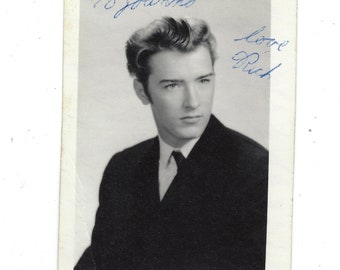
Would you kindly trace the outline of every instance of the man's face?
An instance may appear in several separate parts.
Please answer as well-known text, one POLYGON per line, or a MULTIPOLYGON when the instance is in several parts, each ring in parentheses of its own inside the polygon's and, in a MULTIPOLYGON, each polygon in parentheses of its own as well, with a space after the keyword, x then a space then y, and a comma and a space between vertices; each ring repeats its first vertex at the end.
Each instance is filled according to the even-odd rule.
POLYGON ((165 142, 174 147, 180 147, 190 140, 201 136, 210 118, 212 107, 214 91, 214 71, 211 58, 207 48, 202 46, 191 52, 165 51, 155 54, 150 59, 150 63, 151 73, 148 79, 148 89, 151 99, 151 107, 158 131, 161 137, 165 142))

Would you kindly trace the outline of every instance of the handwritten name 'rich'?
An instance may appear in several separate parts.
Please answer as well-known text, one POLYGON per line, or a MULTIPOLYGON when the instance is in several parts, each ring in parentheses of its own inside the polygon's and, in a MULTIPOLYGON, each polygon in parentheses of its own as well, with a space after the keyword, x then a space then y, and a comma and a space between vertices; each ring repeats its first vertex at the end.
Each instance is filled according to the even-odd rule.
POLYGON ((257 64, 260 59, 260 54, 256 52, 250 53, 248 53, 244 51, 238 51, 232 58, 235 62, 235 64, 231 67, 234 69, 239 69, 246 73, 250 75, 252 74, 256 75, 261 78, 270 78, 271 73, 282 65, 280 63, 274 67, 267 71, 262 68, 259 68, 257 64))
POLYGON ((116 8, 114 12, 114 19, 116 19, 123 13, 128 9, 132 10, 136 10, 137 8, 141 6, 148 7, 152 7, 157 5, 161 5, 165 7, 181 7, 188 8, 195 4, 196 0, 126 0, 124 5, 120 5, 118 0, 95 0, 95 2, 93 5, 94 9, 95 8, 100 5, 101 6, 106 10, 110 10, 116 8))

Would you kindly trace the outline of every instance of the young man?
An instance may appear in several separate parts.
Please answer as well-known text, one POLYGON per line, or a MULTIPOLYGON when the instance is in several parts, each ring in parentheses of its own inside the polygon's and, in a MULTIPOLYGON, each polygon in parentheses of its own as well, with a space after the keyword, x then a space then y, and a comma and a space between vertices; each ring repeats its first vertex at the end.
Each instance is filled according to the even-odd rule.
POLYGON ((261 146, 247 137, 225 127, 211 114, 214 92, 214 66, 216 42, 206 23, 200 20, 163 18, 136 32, 127 42, 126 49, 129 73, 134 77, 134 88, 139 99, 146 105, 150 105, 158 132, 158 136, 127 149, 113 156, 104 173, 100 190, 100 205, 98 209, 90 247, 86 250, 75 269, 95 269, 99 270, 124 269, 220 269, 259 270, 265 268, 268 156, 268 152, 261 146))

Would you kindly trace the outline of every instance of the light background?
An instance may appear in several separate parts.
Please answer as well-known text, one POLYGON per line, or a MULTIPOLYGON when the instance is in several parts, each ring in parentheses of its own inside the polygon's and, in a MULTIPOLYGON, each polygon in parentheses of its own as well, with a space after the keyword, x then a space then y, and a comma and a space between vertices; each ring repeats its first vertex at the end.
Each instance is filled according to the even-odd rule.
MULTIPOLYGON (((1 169, 0 186, 0 211, 1 215, 0 234, 0 252, 1 256, 0 269, 45 269, 56 269, 57 257, 59 164, 60 152, 62 24, 62 2, 41 1, 21 1, 3 3, 0 13, 3 41, 0 45, 1 63, 0 117, 1 121, 0 146, 1 169)), ((296 171, 294 205, 293 250, 293 270, 308 269, 340 270, 340 262, 338 258, 340 237, 340 219, 338 213, 340 203, 339 190, 340 173, 338 169, 340 145, 339 141, 340 133, 339 123, 340 103, 338 64, 332 53, 338 50, 340 25, 336 2, 327 0, 321 2, 301 0, 299 4, 299 28, 296 151, 296 171)))
MULTIPOLYGON (((125 43, 134 31, 148 24, 154 19, 163 16, 189 16, 206 20, 217 40, 217 60, 215 64, 216 88, 213 111, 224 124, 249 136, 268 148, 270 80, 248 75, 231 67, 235 62, 231 59, 235 53, 244 50, 249 53, 270 51, 265 45, 246 44, 243 40, 235 43, 233 39, 246 36, 263 26, 267 27, 262 34, 270 37, 270 0, 255 1, 247 0, 243 2, 211 0, 209 1, 198 1, 190 8, 156 6, 147 8, 141 6, 134 11, 128 10, 113 20, 113 13, 118 10, 119 2, 110 10, 105 10, 100 2, 94 9, 92 1, 81 2, 80 9, 79 72, 77 127, 77 158, 76 162, 77 180, 75 235, 75 256, 76 262, 89 244, 98 204, 98 191, 103 171, 113 154, 127 147, 152 137, 157 134, 149 105, 144 107, 135 94, 132 85, 132 80, 126 68, 125 43)), ((270 70, 270 53, 265 53, 261 57, 257 66, 270 70)), ((271 75, 280 77, 280 69, 271 75)))

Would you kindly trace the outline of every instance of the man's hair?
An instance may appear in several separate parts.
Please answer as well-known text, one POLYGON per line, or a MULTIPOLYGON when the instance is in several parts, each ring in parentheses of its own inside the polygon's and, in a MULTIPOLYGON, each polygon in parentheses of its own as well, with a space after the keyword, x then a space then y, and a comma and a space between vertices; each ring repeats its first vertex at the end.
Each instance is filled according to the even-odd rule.
POLYGON ((170 17, 165 17, 154 21, 147 26, 135 32, 126 43, 126 48, 127 66, 129 73, 141 82, 149 98, 150 98, 149 94, 147 90, 148 86, 147 84, 148 78, 151 72, 149 64, 149 60, 151 56, 159 52, 167 50, 176 50, 182 52, 189 52, 194 51, 197 47, 202 46, 206 47, 209 51, 213 65, 216 58, 216 41, 207 24, 203 20, 188 18, 181 18, 177 20, 170 17))

